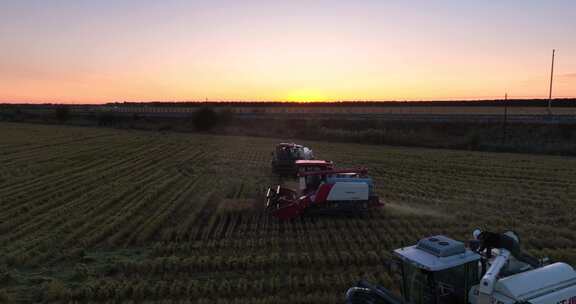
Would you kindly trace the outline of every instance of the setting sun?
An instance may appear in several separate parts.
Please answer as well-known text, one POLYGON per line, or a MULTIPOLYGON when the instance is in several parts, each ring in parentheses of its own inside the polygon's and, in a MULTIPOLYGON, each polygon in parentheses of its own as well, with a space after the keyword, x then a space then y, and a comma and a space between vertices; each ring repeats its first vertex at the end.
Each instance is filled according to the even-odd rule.
POLYGON ((288 94, 286 98, 287 101, 296 102, 318 102, 325 101, 328 99, 322 93, 316 90, 304 89, 300 90, 296 90, 288 94))

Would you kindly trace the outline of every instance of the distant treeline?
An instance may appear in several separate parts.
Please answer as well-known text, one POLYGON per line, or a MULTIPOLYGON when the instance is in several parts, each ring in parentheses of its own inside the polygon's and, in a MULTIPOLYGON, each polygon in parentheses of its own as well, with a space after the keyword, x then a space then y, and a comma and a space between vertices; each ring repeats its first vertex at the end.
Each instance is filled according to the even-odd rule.
MULTIPOLYGON (((286 102, 266 101, 262 102, 250 101, 218 101, 198 102, 190 101, 166 102, 162 101, 144 102, 112 102, 99 105, 91 104, 73 104, 77 106, 105 106, 140 107, 144 106, 153 107, 229 107, 284 107, 288 106, 309 107, 329 107, 333 106, 342 107, 364 107, 368 106, 381 107, 406 107, 435 106, 444 107, 448 106, 463 107, 473 107, 483 106, 487 107, 498 106, 503 106, 505 102, 511 107, 545 107, 548 103, 548 99, 510 99, 506 101, 502 99, 495 99, 491 100, 466 100, 444 101, 344 101, 322 102, 286 102)), ((576 98, 559 98, 551 100, 554 107, 576 107, 576 98)), ((0 106, 25 106, 29 107, 40 106, 52 106, 60 104, 58 103, 25 104, 0 103, 0 106)))
MULTIPOLYGON (((111 127, 124 129, 153 130, 161 132, 206 132, 213 134, 272 137, 287 140, 309 139, 314 140, 438 148, 490 151, 558 154, 576 156, 576 122, 570 121, 563 123, 554 120, 520 122, 510 123, 506 120, 494 120, 466 121, 450 120, 442 121, 431 119, 417 120, 413 119, 399 120, 383 119, 378 116, 368 116, 361 119, 344 119, 340 116, 322 115, 317 116, 301 115, 244 115, 231 111, 233 107, 189 107, 191 112, 186 112, 182 115, 147 115, 133 111, 124 112, 119 109, 130 107, 108 105, 96 106, 99 110, 83 112, 72 110, 80 106, 44 105, 32 109, 28 107, 0 107, 0 121, 111 127)), ((163 110, 168 107, 160 107, 156 110, 163 110)))
MULTIPOLYGON (((372 106, 379 107, 383 106, 387 107, 424 106, 456 106, 460 107, 473 106, 488 106, 502 105, 505 101, 509 106, 536 107, 545 107, 548 103, 548 99, 510 99, 506 101, 499 99, 493 100, 468 100, 446 101, 344 101, 322 102, 274 102, 227 101, 197 102, 119 102, 107 103, 107 105, 138 106, 170 106, 179 107, 202 106, 218 107, 235 106, 258 107, 280 107, 291 106, 314 107, 340 106, 343 107, 359 107, 372 106)), ((576 107, 576 98, 560 98, 552 100, 553 106, 560 107, 576 107)))

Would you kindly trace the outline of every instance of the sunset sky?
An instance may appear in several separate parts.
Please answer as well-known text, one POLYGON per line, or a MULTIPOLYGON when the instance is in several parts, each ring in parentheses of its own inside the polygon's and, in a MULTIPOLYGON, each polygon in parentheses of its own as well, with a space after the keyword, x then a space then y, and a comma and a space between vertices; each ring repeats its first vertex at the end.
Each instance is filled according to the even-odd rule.
POLYGON ((576 97, 576 1, 501 1, 387 1, 383 0, 277 1, 215 0, 211 1, 157 0, 68 0, 0 0, 0 102, 61 102, 98 103, 115 101, 190 100, 371 100, 414 100, 499 98, 507 91, 511 97, 547 97, 551 49, 557 49, 554 95, 560 97, 576 97))

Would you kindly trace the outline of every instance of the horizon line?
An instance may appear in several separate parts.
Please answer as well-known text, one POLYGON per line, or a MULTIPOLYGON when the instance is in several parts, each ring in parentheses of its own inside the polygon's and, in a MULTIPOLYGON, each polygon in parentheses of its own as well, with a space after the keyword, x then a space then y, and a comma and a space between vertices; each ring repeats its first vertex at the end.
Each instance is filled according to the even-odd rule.
MULTIPOLYGON (((223 103, 230 103, 237 104, 248 103, 252 104, 256 103, 269 104, 320 104, 324 103, 328 104, 347 103, 436 103, 465 102, 479 102, 502 101, 506 98, 481 98, 469 99, 463 98, 461 99, 446 99, 398 100, 370 99, 346 100, 329 100, 307 101, 270 100, 154 100, 132 101, 113 101, 98 103, 74 102, 50 101, 10 101, 0 100, 0 105, 91 105, 96 106, 100 105, 121 104, 156 104, 160 103, 173 104, 181 103, 184 104, 195 103, 199 104, 206 103, 214 104, 223 103)), ((512 101, 546 101, 550 99, 541 97, 523 97, 511 98, 509 97, 505 100, 512 101)), ((576 100, 576 96, 566 97, 555 97, 551 100, 576 100)))

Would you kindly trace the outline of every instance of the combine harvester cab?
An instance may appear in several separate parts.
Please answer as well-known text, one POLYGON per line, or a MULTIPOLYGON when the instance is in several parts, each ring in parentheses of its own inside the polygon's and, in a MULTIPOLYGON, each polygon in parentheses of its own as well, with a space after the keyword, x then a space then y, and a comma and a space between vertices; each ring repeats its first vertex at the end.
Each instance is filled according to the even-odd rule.
MULTIPOLYGON (((373 285, 365 281, 360 281, 357 286, 350 288, 346 294, 346 304, 371 304, 375 303, 396 304, 569 304, 576 303, 576 272, 570 265, 560 262, 544 265, 544 259, 539 260, 527 255, 520 250, 518 237, 512 231, 501 234, 490 233, 497 236, 493 239, 508 239, 502 243, 501 249, 483 245, 483 240, 471 240, 469 248, 463 243, 441 235, 424 238, 415 245, 394 250, 402 278, 401 296, 397 296, 382 286, 373 285)), ((475 237, 480 233, 474 233, 475 237)))
POLYGON ((352 213, 364 211, 370 208, 382 206, 377 195, 375 194, 372 179, 368 177, 366 169, 334 169, 331 162, 320 160, 301 160, 296 162, 298 173, 299 189, 296 191, 280 186, 268 189, 266 197, 266 207, 271 214, 279 219, 286 220, 298 217, 304 213, 352 213))
POLYGON ((299 171, 295 163, 299 160, 310 160, 314 159, 313 151, 307 147, 293 143, 281 143, 276 146, 274 151, 272 153, 272 158, 271 165, 274 172, 280 175, 294 175, 299 171))

